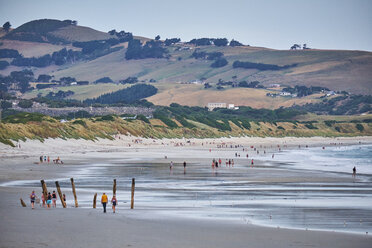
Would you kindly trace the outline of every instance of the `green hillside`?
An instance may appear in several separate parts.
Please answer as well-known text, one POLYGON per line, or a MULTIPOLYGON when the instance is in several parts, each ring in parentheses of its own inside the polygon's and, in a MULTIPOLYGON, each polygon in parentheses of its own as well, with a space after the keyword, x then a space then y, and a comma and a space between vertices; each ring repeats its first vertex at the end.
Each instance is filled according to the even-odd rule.
MULTIPOLYGON (((167 105, 173 102, 182 104, 204 106, 209 102, 224 101, 242 105, 275 108, 279 106, 290 106, 294 103, 301 104, 320 100, 311 97, 298 99, 279 98, 275 99, 266 97, 266 94, 274 91, 225 87, 221 90, 216 90, 216 84, 220 81, 259 81, 262 85, 267 87, 271 84, 280 84, 284 86, 304 85, 308 86, 322 86, 337 91, 345 91, 355 94, 372 94, 372 53, 363 51, 321 50, 310 49, 304 50, 275 50, 266 48, 246 46, 217 46, 213 45, 199 46, 183 42, 164 47, 169 51, 166 58, 125 59, 128 42, 121 42, 95 56, 86 56, 59 66, 54 64, 43 68, 35 67, 10 66, 6 69, 0 71, 1 75, 9 75, 11 71, 20 70, 27 68, 31 69, 36 77, 40 74, 50 74, 56 79, 64 77, 72 77, 79 81, 87 81, 92 82, 103 77, 109 77, 116 82, 131 77, 137 77, 141 82, 157 81, 153 84, 159 89, 158 94, 148 99, 156 104, 167 105), (222 53, 228 64, 222 67, 216 68, 210 67, 214 60, 202 59, 196 59, 192 56, 195 51, 208 54, 215 53, 222 53), (233 63, 236 61, 249 62, 259 64, 267 64, 281 67, 290 65, 294 66, 277 70, 262 70, 256 69, 234 68, 233 63), (197 80, 212 84, 212 89, 205 90, 203 85, 183 84, 197 80), (124 49, 114 49, 120 47, 124 49)), ((24 57, 38 57, 58 51, 63 48, 81 51, 78 47, 73 46, 73 42, 77 41, 84 42, 88 41, 107 40, 115 36, 108 33, 97 31, 88 27, 81 27, 70 21, 44 20, 37 20, 25 24, 15 29, 1 39, 2 45, 0 49, 7 48, 18 50, 24 57)), ((114 84, 109 84, 104 86, 95 85, 68 87, 76 93, 71 97, 81 100, 125 87, 114 84)), ((36 90, 26 94, 26 97, 34 96, 41 92, 36 90)), ((150 39, 140 38, 144 42, 150 39)), ((44 89, 41 93, 48 91, 44 89)))

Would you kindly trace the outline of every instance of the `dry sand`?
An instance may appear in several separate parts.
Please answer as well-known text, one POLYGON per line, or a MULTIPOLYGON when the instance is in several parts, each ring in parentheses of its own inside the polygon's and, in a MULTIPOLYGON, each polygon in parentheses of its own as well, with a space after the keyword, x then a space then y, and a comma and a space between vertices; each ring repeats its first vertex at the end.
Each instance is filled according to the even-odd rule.
MULTIPOLYGON (((29 206, 28 196, 30 192, 28 188, 14 187, 0 187, 0 247, 156 247, 371 247, 372 241, 371 235, 366 235, 319 231, 293 230, 289 229, 262 227, 249 224, 224 223, 220 221, 170 218, 151 218, 151 209, 142 209, 126 210, 116 214, 108 213, 103 215, 101 208, 95 209, 71 208, 63 209, 59 208, 47 210, 39 207, 34 210, 20 207, 19 196, 23 197, 29 206)), ((372 143, 372 137, 344 138, 333 139, 329 138, 245 138, 161 140, 143 139, 136 145, 131 141, 138 138, 121 136, 115 140, 100 140, 96 142, 81 140, 47 140, 43 143, 36 141, 20 142, 21 148, 13 148, 0 144, 0 183, 16 180, 28 180, 45 178, 70 177, 77 168, 84 168, 86 162, 98 159, 101 152, 130 157, 135 156, 141 160, 149 157, 161 159, 166 154, 181 160, 185 155, 196 149, 215 149, 216 145, 222 143, 230 145, 240 144, 244 145, 267 146, 267 149, 276 149, 277 145, 295 148, 299 145, 320 146, 326 146, 331 143, 356 144, 360 142, 365 143, 372 143), (65 166, 59 166, 41 167, 34 164, 42 154, 48 154, 53 158, 59 156, 66 162, 65 166), (68 166, 72 160, 76 167, 68 166), (175 146, 182 142, 184 146, 175 146)))

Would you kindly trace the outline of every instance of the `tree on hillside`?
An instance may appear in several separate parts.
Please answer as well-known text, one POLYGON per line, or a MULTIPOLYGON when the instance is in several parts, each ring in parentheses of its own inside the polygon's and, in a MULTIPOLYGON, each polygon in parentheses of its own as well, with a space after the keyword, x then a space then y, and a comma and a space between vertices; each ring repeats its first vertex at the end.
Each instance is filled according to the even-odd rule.
POLYGON ((231 40, 229 45, 233 47, 236 46, 243 46, 243 44, 238 41, 237 41, 233 39, 234 40, 231 40))
POLYGON ((116 30, 114 29, 108 32, 110 35, 115 35, 116 34, 116 30))
POLYGON ((215 60, 211 65, 211 67, 216 68, 223 67, 227 65, 228 63, 228 61, 224 58, 219 58, 215 60))
POLYGON ((3 29, 6 30, 4 31, 8 33, 10 29, 11 25, 9 21, 5 23, 4 22, 3 29))
POLYGON ((52 78, 52 76, 45 74, 40 74, 38 77, 37 81, 40 82, 49 82, 52 78))
POLYGON ((228 44, 228 40, 225 38, 216 38, 218 39, 214 39, 213 42, 215 46, 226 46, 228 44))
POLYGON ((292 45, 290 49, 293 50, 301 49, 301 46, 298 44, 294 44, 293 47, 292 45))
POLYGON ((155 38, 156 41, 160 40, 161 36, 160 38, 160 35, 157 35, 155 38))

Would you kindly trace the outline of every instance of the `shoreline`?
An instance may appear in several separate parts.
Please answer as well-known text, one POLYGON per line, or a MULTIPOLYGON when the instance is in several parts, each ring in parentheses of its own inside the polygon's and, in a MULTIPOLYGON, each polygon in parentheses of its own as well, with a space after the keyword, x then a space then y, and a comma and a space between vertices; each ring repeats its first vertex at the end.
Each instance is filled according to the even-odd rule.
MULTIPOLYGON (((107 140, 100 140, 96 142, 81 140, 48 140, 43 143, 36 141, 21 142, 21 148, 0 147, 0 183, 21 180, 35 180, 55 178, 69 178, 90 167, 95 168, 94 164, 104 163, 109 157, 112 161, 129 161, 134 164, 138 164, 155 160, 159 163, 169 163, 170 159, 174 159, 178 164, 192 152, 194 156, 190 162, 208 163, 219 152, 229 154, 237 148, 216 148, 217 144, 224 143, 230 145, 241 144, 267 147, 268 152, 276 152, 278 144, 286 150, 297 149, 299 144, 311 147, 333 146, 328 143, 343 143, 342 146, 362 144, 372 144, 372 137, 344 138, 295 138, 234 138, 212 139, 166 139, 160 140, 144 139, 139 143, 131 143, 131 141, 139 138, 126 136, 113 141, 107 140), (65 165, 37 165, 33 163, 42 154, 56 154, 57 149, 65 162, 65 165), (164 159, 164 154, 168 154, 168 159, 164 159), (6 153, 11 150, 12 156, 6 153), (182 146, 176 143, 184 142, 182 146)), ((92 226, 99 219, 107 227, 112 226, 132 233, 131 245, 138 247, 173 247, 170 242, 179 243, 178 247, 208 247, 212 246, 221 247, 228 246, 223 237, 218 237, 218 232, 226 232, 237 239, 232 241, 232 247, 245 247, 249 243, 256 247, 287 247, 293 245, 297 247, 307 247, 311 245, 315 247, 367 247, 372 240, 372 236, 357 232, 346 232, 299 228, 277 228, 259 224, 226 222, 222 220, 210 218, 197 218, 178 217, 174 215, 170 218, 166 213, 166 209, 155 218, 152 214, 157 210, 145 207, 133 210, 120 209, 124 204, 119 205, 119 213, 113 218, 111 212, 108 216, 109 220, 102 219, 101 206, 97 203, 98 209, 94 210, 87 206, 76 209, 53 209, 49 211, 43 211, 37 210, 37 218, 52 218, 57 211, 68 220, 58 218, 61 231, 65 236, 70 237, 71 233, 65 230, 72 223, 79 229, 85 227, 80 222, 88 221, 92 226), (177 233, 185 233, 196 240, 204 240, 204 246, 190 241, 181 235, 173 237, 161 246, 154 245, 153 241, 160 237, 167 240, 168 236, 160 231, 165 230, 173 235, 177 233), (147 242, 142 243, 141 229, 149 223, 160 230, 149 230, 147 242), (264 233, 276 237, 271 241, 259 236, 264 233), (203 238, 194 229, 205 232, 209 238, 203 238), (127 225, 128 220, 131 224, 127 225)), ((55 236, 52 224, 42 222, 44 226, 40 227, 40 223, 33 225, 34 217, 23 216, 31 211, 27 202, 28 208, 24 209, 20 206, 19 197, 13 196, 20 194, 25 198, 29 193, 30 187, 8 187, 0 186, 0 198, 10 200, 6 203, 0 203, 1 211, 4 215, 14 216, 14 220, 8 217, 3 219, 10 229, 19 229, 27 233, 34 233, 22 224, 22 218, 26 218, 26 222, 39 228, 49 227, 48 234, 55 236)), ((10 232, 1 228, 0 233, 0 247, 8 247, 11 243, 4 242, 16 242, 18 247, 28 247, 20 241, 15 241, 14 235, 2 236, 10 232)), ((258 158, 256 173, 264 173, 271 171, 264 162, 258 158)), ((94 235, 100 235, 100 229, 91 227, 90 234, 86 233, 83 238, 87 239, 94 235)), ((120 236, 120 242, 115 242, 112 247, 119 247, 127 241, 120 236)), ((79 247, 84 247, 88 244, 76 240, 79 247)), ((326 177, 317 179, 326 182, 332 179, 326 177)), ((64 247, 59 240, 55 247, 64 247)), ((33 241, 34 247, 44 247, 33 241)), ((91 247, 98 247, 99 241, 95 239, 96 243, 91 247)), ((113 238, 115 236, 106 233, 107 237, 113 238)), ((264 180, 277 180, 274 175, 273 179, 268 178, 264 180)), ((321 174, 314 173, 314 178, 321 174)), ((67 199, 72 199, 70 194, 67 199)), ((128 193, 127 188, 123 192, 128 193)))

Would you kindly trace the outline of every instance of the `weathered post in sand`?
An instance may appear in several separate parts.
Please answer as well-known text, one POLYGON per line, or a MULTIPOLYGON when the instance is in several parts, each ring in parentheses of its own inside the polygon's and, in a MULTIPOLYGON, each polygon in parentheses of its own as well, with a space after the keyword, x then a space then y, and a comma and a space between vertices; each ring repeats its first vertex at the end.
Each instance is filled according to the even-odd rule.
POLYGON ((135 184, 135 178, 132 178, 132 182, 131 193, 131 209, 134 209, 134 198, 135 184))
POLYGON ((46 185, 44 180, 41 180, 42 192, 44 196, 45 202, 47 199, 47 195, 48 193, 46 185))
POLYGON ((22 198, 20 198, 21 203, 22 207, 26 207, 26 205, 22 198))
POLYGON ((63 208, 66 208, 66 203, 63 198, 62 192, 61 191, 60 186, 58 181, 55 181, 56 187, 61 201, 63 208))
POLYGON ((95 193, 93 200, 93 207, 95 210, 96 206, 96 203, 97 193, 95 193))
POLYGON ((113 182, 113 195, 116 195, 116 179, 114 179, 113 182))
POLYGON ((75 207, 77 208, 78 207, 78 203, 76 193, 74 182, 74 179, 72 178, 70 178, 72 186, 72 189, 75 201, 75 207))

